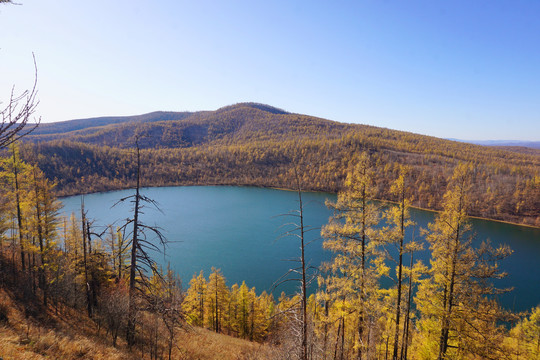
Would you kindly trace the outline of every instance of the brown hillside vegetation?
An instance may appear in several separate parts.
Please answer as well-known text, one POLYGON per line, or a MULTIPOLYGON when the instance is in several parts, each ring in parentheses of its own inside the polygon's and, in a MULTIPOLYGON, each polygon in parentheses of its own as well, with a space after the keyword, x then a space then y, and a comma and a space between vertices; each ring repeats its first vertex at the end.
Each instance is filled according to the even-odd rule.
MULTIPOLYGON (((136 350, 130 351, 122 340, 115 348, 105 329, 97 322, 87 317, 79 310, 62 305, 57 313, 53 307, 44 308, 35 297, 22 298, 19 287, 7 289, 5 280, 0 288, 0 356, 3 360, 56 359, 135 360, 149 357, 136 350)), ((180 332, 177 337, 176 346, 173 351, 172 359, 192 359, 209 360, 232 359, 267 359, 272 349, 268 346, 216 333, 202 328, 193 327, 189 330, 180 332)))
MULTIPOLYGON (((36 166, 19 161, 17 146, 12 146, 10 156, 0 163, 0 267, 0 329, 1 355, 7 358, 114 359, 317 359, 382 358, 419 359, 534 359, 538 357, 540 306, 519 314, 501 308, 495 297, 511 290, 499 287, 497 281, 505 276, 498 264, 513 252, 505 244, 494 248, 487 241, 474 248, 467 213, 473 202, 475 167, 469 162, 458 163, 443 192, 443 209, 422 233, 427 242, 405 239, 405 229, 414 225, 409 216, 410 196, 415 180, 411 167, 400 166, 398 176, 390 185, 390 192, 399 198, 397 203, 382 207, 373 198, 379 188, 375 181, 379 164, 376 157, 364 151, 355 161, 335 202, 327 202, 335 213, 321 230, 324 247, 333 253, 333 260, 306 277, 318 281, 316 293, 308 296, 281 294, 278 299, 263 291, 259 294, 245 283, 229 286, 220 270, 213 268, 207 279, 202 273, 191 279, 187 288, 171 269, 158 267, 141 245, 150 246, 143 230, 151 229, 140 220, 126 220, 134 231, 122 231, 128 226, 107 226, 101 234, 81 205, 81 215, 62 218, 50 183, 36 166), (432 257, 426 264, 412 255, 426 245, 432 257), (399 256, 393 258, 387 247, 399 246, 399 256), (387 288, 381 285, 388 279, 396 285, 387 288), (224 338, 220 333, 242 339, 224 338)), ((135 203, 150 200, 140 196, 137 185, 135 203)), ((292 231, 304 233, 304 225, 292 231)), ((292 276, 284 280, 300 281, 292 276)))
POLYGON ((131 237, 118 228, 116 233, 110 225, 106 236, 99 235, 82 208, 80 220, 74 214, 69 218, 61 218, 58 213, 61 204, 54 197, 51 184, 37 167, 19 161, 17 147, 12 146, 12 157, 0 161, 0 279, 0 358, 7 359, 157 359, 254 359, 263 358, 269 347, 210 333, 185 323, 182 306, 184 296, 180 279, 169 269, 157 268, 150 258, 147 267, 141 259, 145 254, 137 244, 143 243, 141 232, 131 237), (132 293, 128 285, 134 282, 136 286, 132 293), (138 263, 127 252, 134 253, 138 263))
POLYGON ((302 175, 306 190, 337 192, 342 188, 346 173, 354 164, 355 155, 366 149, 376 161, 376 198, 395 201, 388 186, 396 177, 399 164, 411 166, 414 183, 413 206, 435 210, 441 210, 441 195, 458 161, 472 162, 475 168, 471 215, 531 225, 540 226, 540 157, 537 153, 462 143, 405 132, 363 125, 345 124, 309 116, 289 113, 266 105, 248 103, 230 106, 213 111, 190 113, 154 113, 132 118, 87 120, 50 124, 25 138, 35 144, 36 152, 24 150, 23 155, 28 161, 36 161, 48 178, 56 182, 59 196, 126 188, 133 186, 134 173, 132 148, 138 136, 144 165, 143 183, 148 186, 197 185, 238 185, 291 188, 293 183, 293 164, 297 165, 302 175))

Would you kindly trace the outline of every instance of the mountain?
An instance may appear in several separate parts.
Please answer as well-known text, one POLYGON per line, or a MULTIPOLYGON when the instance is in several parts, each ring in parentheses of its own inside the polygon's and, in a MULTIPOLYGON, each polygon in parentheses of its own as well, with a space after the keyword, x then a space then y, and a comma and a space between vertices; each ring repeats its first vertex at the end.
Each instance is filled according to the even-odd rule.
POLYGON ((294 167, 298 168, 304 190, 338 192, 348 171, 360 152, 368 151, 373 159, 377 198, 394 200, 389 186, 398 173, 399 165, 410 166, 410 186, 415 206, 436 210, 440 209, 446 185, 456 164, 461 161, 474 163, 476 169, 470 209, 472 215, 540 226, 540 156, 536 153, 476 145, 366 125, 340 123, 306 115, 292 113, 267 105, 252 103, 241 103, 210 111, 188 112, 159 112, 130 117, 113 117, 76 120, 43 125, 24 139, 29 146, 37 150, 38 156, 32 155, 33 151, 25 151, 28 160, 37 159, 39 165, 49 178, 56 181, 58 194, 65 195, 125 188, 132 186, 134 177, 134 147, 137 140, 142 151, 143 169, 143 182, 145 186, 202 185, 238 185, 294 188, 294 167))
POLYGON ((449 140, 461 142, 474 144, 486 146, 509 147, 522 147, 527 148, 540 149, 540 141, 532 141, 510 140, 467 140, 453 139, 449 139, 449 140))
POLYGON ((488 140, 484 141, 479 140, 475 141, 470 141, 475 144, 488 146, 511 147, 524 147, 531 148, 540 149, 540 141, 531 141, 509 140, 488 140))
POLYGON ((173 120, 180 120, 191 115, 193 113, 185 112, 165 112, 159 111, 146 114, 133 116, 111 117, 101 117, 82 119, 64 121, 51 123, 41 123, 29 136, 36 139, 45 140, 54 138, 62 134, 66 134, 66 136, 81 134, 85 132, 96 132, 106 127, 121 125, 128 123, 132 124, 137 123, 146 123, 173 120))
POLYGON ((137 116, 92 118, 45 124, 41 126, 24 139, 28 141, 43 142, 54 140, 67 140, 96 145, 125 148, 134 147, 136 137, 140 137, 140 147, 145 148, 169 148, 190 147, 196 145, 207 144, 226 140, 239 141, 249 139, 255 134, 263 132, 270 136, 289 134, 317 132, 331 129, 335 131, 345 125, 326 120, 288 113, 283 110, 266 105, 254 103, 244 103, 221 108, 212 112, 208 111, 175 113, 176 112, 156 112, 137 116))

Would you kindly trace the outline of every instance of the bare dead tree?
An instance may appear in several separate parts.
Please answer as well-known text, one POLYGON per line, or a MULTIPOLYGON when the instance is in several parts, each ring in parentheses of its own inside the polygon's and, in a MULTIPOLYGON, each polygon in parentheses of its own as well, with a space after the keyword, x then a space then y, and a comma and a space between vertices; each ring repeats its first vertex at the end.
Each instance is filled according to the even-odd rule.
POLYGON ((136 142, 137 167, 136 169, 136 183, 135 194, 120 199, 117 203, 128 201, 133 204, 133 218, 128 218, 120 228, 125 239, 131 238, 127 246, 131 245, 131 262, 129 266, 130 273, 129 286, 129 305, 126 338, 129 346, 133 345, 135 341, 136 298, 138 294, 143 294, 143 289, 148 287, 148 278, 146 275, 149 269, 154 274, 159 273, 156 265, 149 253, 150 250, 161 252, 159 245, 164 248, 166 244, 166 240, 159 227, 147 225, 140 220, 140 216, 143 212, 145 204, 150 205, 159 210, 157 203, 153 200, 145 196, 140 194, 140 178, 141 166, 139 140, 137 137, 136 142), (158 244, 153 243, 150 234, 157 240, 158 244), (132 225, 132 231, 128 230, 132 225))
POLYGON ((128 311, 128 293, 123 283, 113 285, 114 286, 106 290, 101 300, 101 304, 98 310, 101 317, 105 323, 108 332, 111 336, 113 341, 113 346, 117 347, 117 341, 120 330, 126 326, 125 315, 128 311))
MULTIPOLYGON (((32 88, 26 90, 19 94, 15 93, 15 86, 12 87, 11 93, 7 106, 0 111, 1 120, 0 127, 0 149, 4 148, 31 132, 39 125, 41 118, 34 118, 34 123, 30 123, 32 117, 39 103, 37 99, 37 67, 35 57, 33 54, 35 72, 34 81, 32 88)), ((5 3, 10 1, 0 0, 5 3)))
POLYGON ((182 309, 182 305, 184 298, 184 294, 182 290, 182 283, 180 277, 171 270, 169 262, 167 267, 167 271, 163 273, 154 274, 154 276, 160 276, 158 280, 162 286, 151 287, 147 297, 149 310, 155 314, 162 322, 166 330, 166 334, 161 334, 161 336, 166 338, 167 345, 168 359, 172 359, 172 350, 175 345, 175 341, 177 333, 177 328, 190 329, 185 321, 185 315, 182 309))
POLYGON ((81 218, 82 232, 83 254, 84 277, 85 283, 85 288, 87 308, 88 315, 91 319, 93 314, 92 307, 91 292, 90 288, 88 270, 88 261, 87 256, 88 258, 87 239, 88 234, 87 227, 87 214, 84 208, 84 196, 81 196, 81 218))
POLYGON ((314 274, 309 275, 307 271, 315 269, 306 262, 305 253, 306 241, 305 234, 310 231, 315 230, 315 228, 305 225, 304 220, 304 205, 302 197, 302 191, 300 179, 296 164, 294 170, 299 206, 298 210, 294 210, 281 216, 286 216, 298 219, 283 226, 292 226, 292 228, 284 232, 281 236, 286 237, 292 236, 296 237, 299 241, 300 256, 289 260, 293 262, 298 263, 298 267, 292 268, 275 283, 274 287, 288 281, 295 281, 299 283, 300 303, 300 319, 299 318, 300 327, 299 335, 301 344, 300 351, 301 349, 300 359, 307 360, 308 356, 308 328, 307 305, 307 289, 310 284, 315 278, 314 274))

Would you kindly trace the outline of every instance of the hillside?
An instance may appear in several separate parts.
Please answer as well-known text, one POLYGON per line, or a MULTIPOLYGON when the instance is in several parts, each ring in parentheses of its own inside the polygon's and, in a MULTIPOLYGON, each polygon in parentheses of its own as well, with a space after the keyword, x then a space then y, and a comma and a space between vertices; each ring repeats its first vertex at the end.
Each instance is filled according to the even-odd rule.
POLYGON ((498 148, 504 150, 520 153, 538 156, 540 156, 540 148, 536 148, 520 146, 495 146, 498 148))
MULTIPOLYGON (((363 150, 369 151, 377 165, 377 198, 392 200, 388 185, 396 175, 398 164, 411 165, 415 206, 438 210, 448 178, 459 161, 472 161, 476 168, 472 215, 540 226, 540 156, 535 152, 475 145, 371 126, 341 123, 300 114, 294 114, 263 104, 246 103, 229 106, 213 111, 174 113, 154 113, 133 117, 88 119, 46 124, 24 140, 38 150, 37 162, 49 178, 56 181, 58 194, 66 195, 132 187, 134 174, 132 149, 137 138, 142 149, 144 186, 152 186, 209 184, 262 186, 292 188, 294 163, 299 168, 305 190, 336 192, 341 188, 346 172, 358 153, 363 150)), ((26 151, 26 159, 31 160, 37 157, 26 151)))
POLYGON ((175 112, 155 112, 146 114, 134 116, 112 117, 103 117, 83 119, 72 120, 50 123, 43 123, 36 129, 32 132, 31 136, 38 138, 47 139, 47 135, 51 135, 51 137, 59 136, 61 134, 68 136, 79 130, 90 129, 96 130, 99 128, 110 125, 116 125, 129 122, 132 123, 137 123, 161 121, 172 120, 178 120, 189 116, 191 113, 185 112, 181 113, 175 112))
MULTIPOLYGON (((59 312, 51 308, 44 308, 35 296, 23 298, 20 289, 10 288, 4 282, 0 288, 0 358, 4 360, 47 359, 83 359, 106 360, 130 360, 141 359, 140 349, 130 351, 121 338, 116 348, 98 320, 89 319, 82 310, 63 306, 59 312)), ((176 345, 172 354, 172 359, 187 359, 218 360, 227 358, 236 359, 266 359, 273 348, 269 346, 217 333, 201 328, 193 327, 186 331, 179 331, 176 341, 176 345)), ((143 358, 148 358, 148 353, 143 358)))
POLYGON ((259 140, 261 136, 268 138, 279 136, 295 136, 299 134, 310 135, 322 131, 327 135, 339 135, 342 130, 350 129, 347 125, 306 116, 289 114, 282 110, 260 104, 240 104, 222 108, 212 112, 180 113, 167 113, 159 112, 130 117, 111 117, 75 120, 42 125, 24 140, 35 142, 45 142, 55 140, 66 140, 94 145, 127 148, 134 146, 136 136, 140 137, 140 148, 183 148, 201 145, 212 145, 217 143, 259 140))

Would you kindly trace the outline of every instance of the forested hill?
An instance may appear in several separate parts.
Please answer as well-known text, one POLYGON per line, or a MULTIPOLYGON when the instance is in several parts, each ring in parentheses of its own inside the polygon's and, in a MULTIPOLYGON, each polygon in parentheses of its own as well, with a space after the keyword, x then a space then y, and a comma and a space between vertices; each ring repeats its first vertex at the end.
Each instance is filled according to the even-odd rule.
POLYGON ((64 139, 88 144, 127 148, 134 146, 136 136, 142 148, 174 148, 228 142, 249 141, 265 138, 276 138, 276 136, 310 136, 321 133, 338 136, 345 130, 351 130, 351 126, 309 116, 290 114, 280 109, 260 104, 248 103, 224 107, 216 111, 188 112, 156 112, 138 116, 124 117, 108 117, 67 121, 42 125, 25 139, 35 142, 39 142, 64 139))
POLYGON ((52 123, 43 123, 31 133, 30 137, 36 140, 48 140, 63 137, 68 137, 81 135, 86 132, 91 133, 100 131, 104 128, 110 129, 115 126, 118 127, 123 125, 136 123, 155 122, 171 120, 180 120, 190 116, 193 113, 185 112, 165 112, 159 111, 142 115, 114 117, 102 117, 83 119, 64 121, 52 123))
POLYGON ((470 161, 476 165, 472 215, 540 226, 540 156, 536 153, 519 152, 458 142, 371 126, 340 123, 310 116, 290 113, 264 104, 246 103, 224 107, 215 111, 191 112, 159 112, 131 117, 112 117, 69 121, 43 125, 24 139, 39 151, 22 151, 28 160, 36 159, 47 176, 57 182, 58 194, 63 195, 126 188, 133 185, 134 171, 134 146, 136 137, 143 152, 143 181, 145 186, 229 184, 291 188, 293 183, 293 164, 297 165, 301 175, 304 189, 335 192, 341 188, 346 173, 360 151, 368 150, 376 164, 377 197, 392 200, 389 185, 396 175, 399 164, 406 164, 412 167, 410 182, 414 205, 430 209, 439 209, 448 178, 459 161, 470 161))

